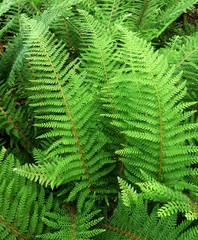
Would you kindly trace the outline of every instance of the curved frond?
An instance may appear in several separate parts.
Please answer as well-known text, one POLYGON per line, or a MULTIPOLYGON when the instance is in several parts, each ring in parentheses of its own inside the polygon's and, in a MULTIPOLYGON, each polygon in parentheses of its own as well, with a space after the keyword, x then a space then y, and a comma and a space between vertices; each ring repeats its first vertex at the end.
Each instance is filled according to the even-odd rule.
MULTIPOLYGON (((95 102, 92 93, 83 85, 84 77, 77 74, 74 66, 75 62, 68 63, 68 55, 64 50, 64 46, 49 32, 43 24, 23 17, 23 28, 26 34, 26 44, 29 50, 29 59, 33 68, 35 69, 35 79, 31 80, 32 86, 28 90, 32 92, 30 98, 32 102, 31 105, 35 110, 37 122, 36 126, 47 131, 38 137, 40 139, 52 139, 53 142, 50 147, 43 152, 45 156, 45 164, 33 168, 37 171, 33 175, 35 180, 40 179, 42 184, 47 183, 56 186, 74 181, 74 189, 69 198, 70 200, 77 194, 83 194, 84 199, 91 193, 99 191, 102 186, 105 186, 105 182, 101 179, 110 172, 115 166, 111 165, 110 155, 103 150, 106 140, 104 135, 97 128, 97 110, 94 106, 95 102), (42 170, 37 174, 38 169, 42 170), (56 169, 53 168, 55 163, 56 169)), ((30 177, 33 167, 24 165, 17 171, 25 176, 30 177)))
MULTIPOLYGON (((123 64, 123 69, 114 81, 111 86, 113 90, 112 102, 115 109, 113 113, 106 115, 112 119, 112 124, 118 128, 125 136, 126 142, 122 150, 118 150, 117 153, 124 158, 121 158, 125 167, 127 175, 133 183, 144 179, 140 169, 146 172, 147 174, 161 182, 172 185, 177 185, 177 182, 183 179, 187 175, 191 173, 188 168, 192 164, 197 163, 198 159, 197 157, 198 149, 196 146, 191 146, 186 144, 186 140, 194 137, 193 131, 197 130, 197 124, 189 124, 184 122, 190 115, 185 113, 186 109, 196 103, 182 103, 182 100, 186 94, 185 82, 180 84, 180 75, 174 76, 174 68, 170 69, 165 59, 156 52, 154 53, 151 46, 131 32, 127 32, 123 30, 123 37, 120 44, 123 64), (130 178, 127 173, 131 173, 130 178)), ((107 105, 108 109, 112 106, 107 105)))

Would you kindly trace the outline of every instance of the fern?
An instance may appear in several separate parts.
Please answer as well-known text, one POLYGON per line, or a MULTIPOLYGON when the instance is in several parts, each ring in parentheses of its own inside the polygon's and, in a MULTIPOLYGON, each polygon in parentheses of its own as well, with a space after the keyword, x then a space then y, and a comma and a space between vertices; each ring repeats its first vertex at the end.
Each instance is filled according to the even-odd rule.
POLYGON ((109 223, 103 223, 102 225, 107 231, 96 239, 138 239, 140 240, 145 239, 149 240, 150 239, 164 239, 168 240, 169 239, 173 240, 179 239, 183 239, 184 236, 192 237, 194 240, 197 232, 197 227, 190 228, 191 221, 184 221, 180 224, 176 226, 177 217, 174 213, 170 216, 159 219, 157 214, 159 206, 160 205, 156 205, 153 209, 148 209, 148 203, 143 199, 143 195, 139 194, 123 180, 119 178, 119 183, 122 190, 122 199, 120 199, 117 209, 111 219, 109 223))
POLYGON ((83 43, 81 47, 82 64, 82 68, 86 71, 87 75, 86 77, 94 89, 100 90, 104 86, 106 86, 107 92, 107 96, 111 96, 110 82, 116 68, 116 62, 111 60, 115 53, 115 49, 113 41, 108 34, 105 34, 105 29, 101 27, 99 22, 85 12, 81 10, 80 13, 82 17, 80 25, 81 29, 81 34, 83 39, 83 43), (87 50, 87 45, 89 46, 90 50, 87 50), (95 81, 93 86, 92 81, 95 81))
POLYGON ((83 239, 81 240, 89 239, 103 232, 104 232, 104 230, 100 228, 92 228, 102 220, 102 218, 95 218, 99 211, 97 210, 89 212, 93 206, 93 202, 89 201, 85 204, 83 211, 83 213, 79 213, 75 214, 73 210, 68 206, 64 206, 65 209, 62 209, 56 212, 50 213, 46 213, 45 218, 44 216, 43 220, 50 228, 50 232, 42 235, 38 236, 38 238, 45 239, 83 239))
POLYGON ((26 34, 26 43, 29 50, 31 64, 37 71, 36 79, 31 82, 40 84, 31 88, 32 96, 30 97, 32 101, 31 105, 35 108, 36 118, 40 120, 36 125, 50 130, 38 137, 39 138, 53 139, 53 144, 44 151, 45 160, 42 165, 25 166, 18 169, 17 172, 32 179, 39 179, 41 184, 47 183, 52 187, 73 182, 73 188, 67 200, 73 200, 77 194, 81 192, 81 205, 86 197, 91 193, 99 191, 106 183, 101 179, 112 170, 114 166, 109 165, 111 161, 108 153, 103 152, 103 147, 105 143, 105 138, 96 128, 95 112, 93 106, 94 102, 93 97, 82 85, 83 76, 78 76, 73 68, 74 62, 65 67, 67 56, 64 52, 61 43, 57 43, 52 34, 48 32, 44 25, 23 17, 23 27, 26 34), (47 74, 44 77, 42 74, 44 70, 47 74), (39 96, 33 93, 39 91, 39 96), (57 51, 50 51, 54 48, 57 51), (104 170, 99 172, 99 168, 104 170))
POLYGON ((116 109, 112 114, 106 115, 112 118, 112 124, 119 128, 121 132, 126 135, 126 144, 122 150, 116 152, 123 157, 122 160, 126 169, 127 177, 130 172, 130 180, 134 183, 144 178, 139 170, 140 168, 151 176, 159 181, 173 186, 185 176, 192 173, 192 170, 186 168, 197 161, 197 147, 193 146, 189 146, 185 144, 186 139, 193 138, 193 131, 197 128, 197 124, 186 124, 182 121, 189 118, 192 112, 188 112, 184 113, 185 109, 195 103, 182 103, 181 100, 186 95, 185 82, 179 85, 180 75, 173 77, 174 69, 168 70, 168 66, 165 60, 152 50, 150 46, 139 38, 133 33, 123 31, 123 38, 120 51, 123 53, 123 70, 124 74, 120 75, 112 84, 113 93, 112 102, 116 109), (122 94, 120 94, 120 88, 122 88, 122 94), (126 105, 124 99, 128 99, 126 105))
MULTIPOLYGON (((50 26, 53 22, 62 16, 65 16, 65 13, 69 12, 69 11, 73 5, 75 5, 81 2, 82 0, 69 0, 65 1, 61 1, 63 2, 57 1, 56 0, 56 4, 53 0, 42 14, 40 18, 38 19, 41 21, 45 24, 47 25, 45 26, 50 26)), ((67 15, 66 17, 68 17, 67 15)))
POLYGON ((85 0, 54 1, 30 0, 3 0, 0 4, 1 29, 0 34, 0 144, 1 150, 0 157, 0 239, 117 239, 145 239, 186 240, 197 239, 198 232, 197 223, 198 219, 197 142, 197 126, 196 117, 197 93, 196 89, 197 63, 196 57, 197 33, 192 33, 196 28, 191 27, 190 32, 186 32, 186 25, 182 25, 183 13, 197 5, 197 0, 184 1, 166 0, 85 0), (155 44, 159 51, 153 48, 151 44, 155 44))
POLYGON ((194 34, 186 38, 180 38, 178 37, 173 40, 171 46, 170 44, 165 48, 161 50, 167 57, 168 60, 171 65, 174 64, 176 65, 176 70, 177 72, 182 71, 182 78, 186 81, 188 93, 188 98, 191 99, 197 99, 195 88, 197 83, 197 59, 196 57, 198 49, 197 44, 197 34, 194 34))
POLYGON ((159 25, 158 29, 158 33, 154 36, 157 37, 175 20, 184 12, 185 12, 193 7, 193 5, 197 3, 198 2, 194 0, 186 1, 182 0, 178 1, 174 0, 175 1, 167 1, 166 6, 166 8, 165 8, 157 19, 159 25))
POLYGON ((0 129, 4 129, 3 135, 5 133, 11 137, 12 141, 10 141, 10 146, 14 146, 13 145, 17 146, 20 140, 21 145, 25 147, 27 150, 32 148, 34 147, 34 143, 32 141, 30 137, 31 136, 30 132, 31 128, 31 123, 28 115, 24 108, 20 107, 20 105, 17 109, 16 102, 12 100, 12 92, 8 92, 3 96, 1 93, 0 117, 1 121, 0 125, 0 129), (26 123, 25 125, 21 122, 22 118, 26 123))
POLYGON ((0 235, 2 240, 7 239, 28 239, 44 232, 44 225, 41 219, 45 212, 51 210, 53 201, 52 194, 46 198, 44 189, 19 176, 14 174, 13 171, 14 166, 18 166, 19 164, 12 155, 7 155, 6 150, 3 148, 0 153, 0 165, 1 171, 0 178, 1 182, 0 191, 0 235))
POLYGON ((115 25, 121 22, 126 27, 132 31, 140 32, 141 36, 148 40, 151 40, 160 36, 171 24, 174 21, 184 12, 192 8, 197 1, 196 0, 186 1, 183 0, 179 1, 170 1, 148 0, 136 0, 132 1, 108 0, 103 0, 96 4, 94 9, 91 4, 91 9, 87 10, 88 11, 94 10, 94 16, 108 29, 113 29, 115 25))

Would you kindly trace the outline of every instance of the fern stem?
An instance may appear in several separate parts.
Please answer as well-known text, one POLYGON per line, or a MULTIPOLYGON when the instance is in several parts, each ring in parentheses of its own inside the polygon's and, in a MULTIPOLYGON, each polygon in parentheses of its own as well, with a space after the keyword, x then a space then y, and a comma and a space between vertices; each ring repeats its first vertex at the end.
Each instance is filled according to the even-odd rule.
POLYGON ((162 173, 163 157, 163 129, 162 114, 161 103, 159 93, 157 86, 156 80, 154 78, 154 86, 157 97, 157 101, 158 107, 159 116, 160 132, 160 148, 159 146, 160 150, 159 163, 159 170, 158 177, 158 181, 161 181, 162 173))
POLYGON ((176 65, 175 69, 179 68, 185 61, 189 58, 197 51, 198 51, 198 47, 196 48, 192 51, 186 56, 176 65))
POLYGON ((42 42, 39 37, 38 38, 47 58, 51 67, 52 71, 54 74, 56 80, 58 84, 63 101, 64 107, 65 105, 66 112, 69 116, 70 121, 72 126, 72 132, 76 140, 77 146, 79 151, 83 166, 85 173, 89 182, 91 181, 90 175, 87 168, 85 160, 83 151, 81 145, 79 136, 77 132, 75 122, 73 118, 72 113, 71 113, 69 105, 68 105, 66 97, 59 78, 54 66, 44 44, 42 44, 42 42))
POLYGON ((0 107, 0 112, 2 112, 2 113, 9 122, 14 128, 26 143, 28 143, 29 146, 34 147, 34 144, 26 137, 22 131, 19 126, 17 126, 13 119, 4 111, 2 107, 0 107))
POLYGON ((141 24, 143 20, 144 15, 148 6, 148 0, 144 0, 143 6, 141 11, 141 15, 140 13, 136 26, 138 30, 139 28, 140 30, 141 24))
POLYGON ((119 233, 120 234, 121 234, 132 239, 141 240, 147 240, 144 238, 142 238, 132 233, 128 232, 125 231, 117 227, 112 226, 105 224, 100 224, 103 228, 111 230, 119 233))
POLYGON ((78 33, 81 37, 82 34, 79 28, 72 23, 69 19, 70 18, 64 17, 64 20, 70 24, 78 33))
POLYGON ((74 240, 75 240, 76 225, 76 219, 75 215, 70 206, 64 206, 67 210, 68 214, 69 212, 70 218, 70 219, 72 227, 71 234, 72 232, 71 236, 71 239, 74 240))
POLYGON ((112 7, 112 10, 111 11, 109 20, 107 29, 111 28, 110 27, 110 26, 112 19, 113 13, 115 8, 115 4, 116 0, 114 0, 112 7))
POLYGON ((23 234, 18 231, 8 223, 1 218, 3 217, 0 217, 0 224, 4 225, 5 226, 15 235, 16 235, 25 240, 29 240, 29 238, 25 237, 23 234))

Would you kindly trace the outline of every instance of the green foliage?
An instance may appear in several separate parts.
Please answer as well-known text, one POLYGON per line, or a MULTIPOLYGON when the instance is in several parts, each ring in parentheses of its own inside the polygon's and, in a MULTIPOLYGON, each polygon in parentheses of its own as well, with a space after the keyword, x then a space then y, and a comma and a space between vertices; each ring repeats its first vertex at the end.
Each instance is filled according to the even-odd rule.
POLYGON ((0 239, 65 239, 70 240, 97 239, 104 240, 135 239, 196 240, 198 236, 198 210, 197 206, 198 194, 197 168, 198 164, 197 126, 197 38, 196 27, 181 27, 181 15, 196 6, 197 0, 166 0, 87 0, 51 1, 33 0, 29 1, 17 0, 5 0, 0 3, 1 30, 0 35, 0 171, 0 239))
POLYGON ((189 227, 193 222, 185 220, 176 226, 177 218, 176 214, 172 214, 172 215, 168 217, 158 218, 159 204, 152 207, 151 203, 149 208, 148 206, 148 202, 144 200, 144 196, 138 193, 123 180, 119 179, 120 186, 122 190, 122 196, 119 200, 118 206, 114 213, 109 222, 102 225, 107 231, 99 237, 97 239, 134 239, 142 240, 143 239, 160 239, 164 240, 173 239, 196 239, 197 235, 197 228, 193 227, 189 229, 189 227))
POLYGON ((11 239, 28 239, 33 237, 37 234, 43 233, 44 229, 44 223, 42 222, 42 218, 46 212, 52 210, 53 201, 53 197, 52 192, 49 197, 47 197, 43 188, 13 173, 14 168, 19 165, 18 161, 14 159, 13 155, 7 153, 3 147, 0 153, 0 166, 1 168, 0 181, 0 235, 2 240, 11 239))
POLYGON ((197 92, 195 91, 197 82, 197 77, 198 73, 197 62, 198 42, 197 40, 198 36, 197 33, 195 33, 187 37, 180 37, 178 36, 176 37, 163 49, 161 51, 167 58, 169 63, 176 66, 176 71, 179 72, 183 71, 183 78, 186 82, 188 91, 188 98, 192 100, 193 99, 197 99, 197 92))
POLYGON ((90 212, 94 202, 88 201, 85 205, 82 213, 76 213, 68 206, 64 206, 65 209, 61 209, 61 210, 46 214, 43 219, 44 223, 50 227, 49 232, 42 235, 38 236, 38 238, 45 239, 80 239, 82 240, 89 239, 94 236, 103 232, 105 231, 102 228, 98 229, 100 228, 93 229, 93 226, 97 225, 102 219, 101 217, 96 219, 94 217, 101 211, 97 210, 90 212))
POLYGON ((169 185, 173 186, 180 182, 185 175, 191 174, 191 170, 187 168, 192 164, 197 164, 197 147, 186 144, 186 140, 197 136, 192 133, 197 129, 197 124, 186 123, 186 121, 192 113, 186 110, 193 105, 193 102, 187 103, 181 101, 186 94, 185 82, 180 83, 180 75, 173 76, 174 69, 168 69, 168 65, 166 61, 162 56, 158 56, 157 52, 154 53, 150 46, 144 41, 137 37, 134 33, 123 31, 120 41, 120 58, 123 59, 123 71, 120 76, 118 73, 111 86, 112 90, 112 103, 108 107, 114 108, 113 113, 106 116, 113 118, 112 124, 116 126, 125 136, 126 142, 123 149, 116 151, 119 155, 125 157, 120 159, 126 168, 127 174, 134 175, 128 178, 134 183, 140 180, 144 177, 140 169, 159 181, 169 185), (127 106, 124 99, 128 99, 127 106), (122 88, 122 94, 119 93, 122 88))

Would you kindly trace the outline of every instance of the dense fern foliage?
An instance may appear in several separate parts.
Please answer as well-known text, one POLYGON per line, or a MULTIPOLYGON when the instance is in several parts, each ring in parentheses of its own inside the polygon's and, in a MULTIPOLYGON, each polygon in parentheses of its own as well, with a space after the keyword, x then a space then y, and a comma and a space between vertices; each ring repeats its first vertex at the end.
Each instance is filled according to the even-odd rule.
POLYGON ((197 8, 198 0, 133 0, 54 0, 2 0, 0 4, 0 83, 0 240, 13 239, 36 239, 81 240, 87 239, 110 240, 128 239, 151 240, 198 240, 198 168, 197 78, 198 74, 197 59, 198 39, 196 22, 188 22, 183 16, 197 8))

